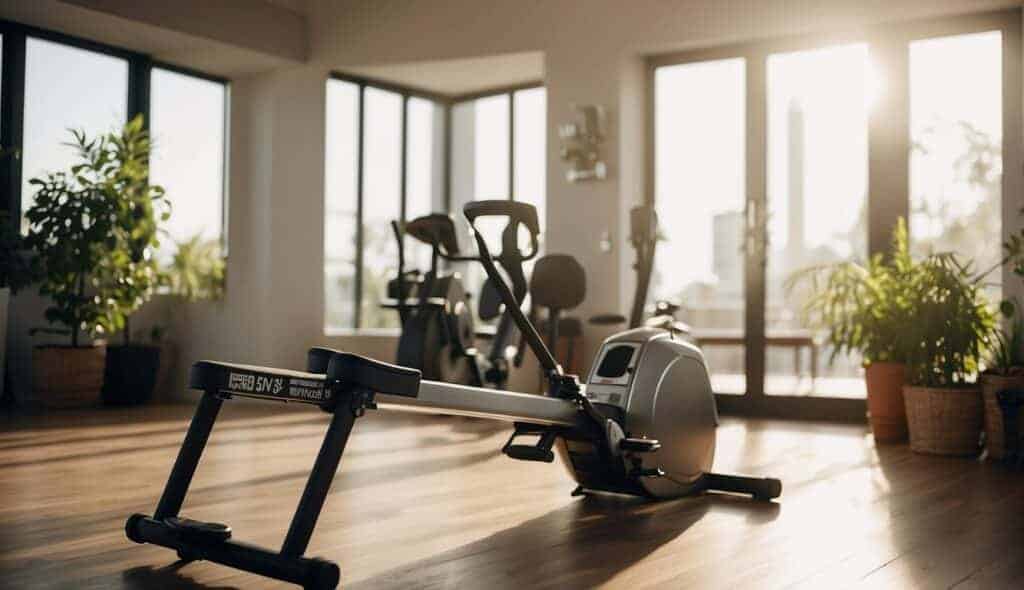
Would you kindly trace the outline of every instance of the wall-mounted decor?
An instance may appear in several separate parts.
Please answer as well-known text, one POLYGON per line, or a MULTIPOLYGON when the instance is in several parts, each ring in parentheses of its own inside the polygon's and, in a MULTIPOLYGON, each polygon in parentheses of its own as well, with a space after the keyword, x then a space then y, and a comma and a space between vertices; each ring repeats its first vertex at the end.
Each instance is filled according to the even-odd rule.
POLYGON ((604 180, 607 175, 607 167, 601 158, 600 147, 605 138, 606 124, 606 115, 603 107, 598 105, 586 105, 570 104, 571 108, 577 112, 577 121, 560 125, 558 130, 562 145, 560 150, 561 158, 571 165, 565 176, 570 183, 586 180, 604 180))

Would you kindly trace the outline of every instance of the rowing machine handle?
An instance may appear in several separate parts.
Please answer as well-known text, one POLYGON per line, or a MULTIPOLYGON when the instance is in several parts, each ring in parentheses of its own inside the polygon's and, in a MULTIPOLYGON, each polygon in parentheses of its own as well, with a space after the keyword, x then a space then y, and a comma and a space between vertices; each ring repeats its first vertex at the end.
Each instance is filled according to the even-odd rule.
POLYGON ((706 473, 703 477, 703 486, 706 491, 720 491, 743 494, 748 494, 759 500, 769 500, 779 497, 782 491, 782 484, 780 480, 773 478, 759 478, 743 476, 711 473, 706 473))

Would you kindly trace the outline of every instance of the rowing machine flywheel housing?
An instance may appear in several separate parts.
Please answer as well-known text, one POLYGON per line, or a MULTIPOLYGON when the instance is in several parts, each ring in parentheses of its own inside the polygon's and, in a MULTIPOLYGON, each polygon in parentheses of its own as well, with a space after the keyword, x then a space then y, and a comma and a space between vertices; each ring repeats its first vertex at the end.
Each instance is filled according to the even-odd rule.
POLYGON ((689 494, 699 489, 701 476, 711 470, 714 457, 716 429, 718 422, 716 406, 704 358, 699 349, 663 330, 648 328, 638 328, 614 335, 604 341, 587 380, 586 396, 602 414, 610 420, 609 429, 621 428, 621 436, 631 439, 650 439, 658 441, 660 448, 653 452, 634 452, 620 448, 600 449, 584 440, 565 438, 559 446, 564 462, 582 488, 631 493, 639 492, 657 498, 670 498, 689 494), (610 452, 615 456, 610 464, 597 455, 602 452, 610 452))

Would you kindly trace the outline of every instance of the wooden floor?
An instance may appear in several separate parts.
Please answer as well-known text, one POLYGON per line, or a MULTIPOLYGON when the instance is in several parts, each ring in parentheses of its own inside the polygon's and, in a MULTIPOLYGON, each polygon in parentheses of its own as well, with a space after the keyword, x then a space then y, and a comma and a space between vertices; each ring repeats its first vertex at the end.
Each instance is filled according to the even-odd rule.
MULTIPOLYGON (((358 422, 309 552, 339 562, 346 588, 636 588, 838 588, 842 587, 935 588, 1021 588, 1024 577, 1024 475, 976 460, 915 456, 904 447, 876 448, 863 427, 727 419, 720 428, 717 468, 781 477, 786 487, 779 503, 757 504, 738 497, 706 496, 661 503, 618 497, 571 498, 572 482, 560 466, 510 461, 498 453, 508 431, 504 425, 480 420, 378 412, 358 422)), ((40 588, 271 588, 279 584, 209 563, 176 564, 172 551, 126 541, 122 522, 132 512, 152 512, 192 409, 171 406, 0 419, 0 588, 40 588)), ((327 421, 318 411, 226 403, 183 512, 193 518, 230 522, 237 538, 273 547, 279 545, 327 421)))

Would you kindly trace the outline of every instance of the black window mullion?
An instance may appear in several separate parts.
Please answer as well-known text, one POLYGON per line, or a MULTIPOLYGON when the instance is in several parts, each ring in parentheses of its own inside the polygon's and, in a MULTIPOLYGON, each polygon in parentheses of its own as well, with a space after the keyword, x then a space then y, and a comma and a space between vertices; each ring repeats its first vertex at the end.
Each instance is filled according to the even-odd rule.
POLYGON ((150 98, 151 88, 151 80, 152 60, 145 56, 137 56, 129 59, 127 110, 127 120, 131 121, 136 115, 143 115, 144 127, 148 129, 150 124, 151 102, 150 98))
MULTIPOLYGON (((2 88, 0 88, 0 144, 4 149, 21 150, 23 141, 23 126, 25 79, 25 34, 16 31, 4 30, 2 52, 2 88)), ((0 160, 0 196, 0 209, 10 212, 12 223, 20 224, 21 208, 22 158, 11 156, 0 160)))
POLYGON ((354 287, 355 294, 354 323, 355 328, 361 328, 361 316, 363 269, 363 242, 364 238, 363 223, 364 161, 365 103, 366 85, 359 85, 358 114, 359 125, 358 130, 357 155, 357 198, 356 221, 356 249, 354 287))

